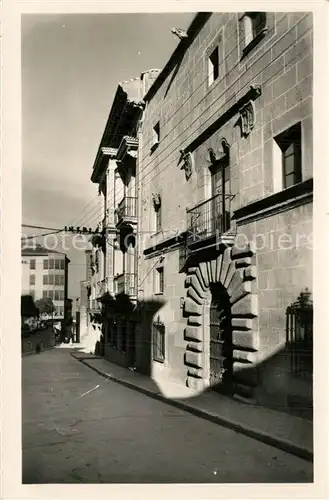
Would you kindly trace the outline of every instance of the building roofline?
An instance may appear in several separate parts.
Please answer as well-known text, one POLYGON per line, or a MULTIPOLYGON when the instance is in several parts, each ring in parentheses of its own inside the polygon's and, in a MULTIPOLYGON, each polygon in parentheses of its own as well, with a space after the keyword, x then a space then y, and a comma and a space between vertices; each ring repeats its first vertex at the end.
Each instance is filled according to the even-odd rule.
POLYGON ((194 40, 204 25, 212 15, 212 12, 198 12, 195 16, 187 30, 188 37, 181 40, 176 48, 167 62, 165 66, 147 92, 143 98, 145 102, 153 98, 155 94, 164 82, 174 67, 178 58, 184 53, 194 40))

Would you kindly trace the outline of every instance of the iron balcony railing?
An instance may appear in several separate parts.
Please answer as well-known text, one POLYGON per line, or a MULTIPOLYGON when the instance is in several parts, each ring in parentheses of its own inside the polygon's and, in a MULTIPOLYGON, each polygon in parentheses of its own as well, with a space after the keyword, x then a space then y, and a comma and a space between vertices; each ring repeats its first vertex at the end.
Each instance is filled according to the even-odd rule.
POLYGON ((116 294, 123 294, 123 293, 129 296, 135 296, 136 294, 136 274, 132 273, 125 273, 119 275, 115 277, 115 290, 116 294))
POLYGON ((116 222, 119 223, 124 220, 134 220, 137 216, 137 198, 135 197, 124 197, 119 204, 116 210, 116 222))
POLYGON ((198 205, 187 211, 187 245, 189 245, 216 235, 221 235, 230 229, 231 213, 231 201, 234 195, 228 194, 217 194, 211 198, 198 204, 198 205))

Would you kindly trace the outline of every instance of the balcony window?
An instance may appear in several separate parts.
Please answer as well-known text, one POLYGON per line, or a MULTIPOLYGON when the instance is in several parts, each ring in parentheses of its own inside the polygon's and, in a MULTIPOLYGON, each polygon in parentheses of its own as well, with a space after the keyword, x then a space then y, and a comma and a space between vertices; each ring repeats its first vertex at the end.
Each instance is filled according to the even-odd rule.
POLYGON ((229 230, 230 226, 231 211, 230 206, 232 195, 230 194, 225 195, 221 194, 218 194, 188 210, 187 215, 188 219, 187 224, 188 228, 187 245, 196 243, 211 237, 219 236, 229 230))

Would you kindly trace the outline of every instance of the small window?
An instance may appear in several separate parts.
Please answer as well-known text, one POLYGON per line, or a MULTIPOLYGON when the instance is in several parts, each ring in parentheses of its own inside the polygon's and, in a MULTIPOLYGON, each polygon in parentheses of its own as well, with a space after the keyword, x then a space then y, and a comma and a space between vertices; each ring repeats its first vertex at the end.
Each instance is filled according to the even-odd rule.
POLYGON ((64 277, 65 279, 64 275, 60 275, 60 283, 58 283, 62 286, 66 285, 65 284, 65 282, 64 277))
MULTIPOLYGON (((302 165, 301 142, 301 128, 300 122, 275 138, 275 141, 280 151, 281 163, 282 188, 285 189, 290 187, 302 181, 302 165)), ((275 164, 274 166, 274 173, 275 171, 275 164)))
POLYGON ((35 285, 35 274, 31 274, 30 276, 30 280, 28 281, 30 281, 30 285, 35 285))
POLYGON ((55 259, 55 269, 58 270, 60 269, 60 261, 59 259, 55 259))
POLYGON ((152 144, 151 149, 156 147, 159 144, 160 140, 160 122, 157 122, 153 129, 153 131, 152 144))
POLYGON ((155 288, 155 293, 161 294, 164 293, 164 268, 162 267, 160 267, 156 269, 155 281, 156 279, 155 288))
POLYGON ((156 232, 157 232, 161 231, 162 227, 162 217, 161 206, 160 206, 155 209, 155 214, 156 228, 156 232))
POLYGON ((47 284, 51 285, 54 285, 54 275, 49 275, 49 283, 47 284))
POLYGON ((36 261, 35 259, 31 259, 30 262, 30 269, 31 269, 35 270, 36 268, 36 261))
POLYGON ((165 357, 165 325, 159 319, 153 323, 152 328, 153 360, 164 363, 165 357))
POLYGON ((46 260, 43 261, 43 268, 44 270, 48 270, 48 266, 49 262, 47 258, 46 260))
POLYGON ((54 269, 54 259, 50 259, 49 262, 49 269, 52 269, 50 270, 54 269))
POLYGON ((267 32, 266 21, 266 12, 246 12, 243 17, 241 21, 243 25, 240 28, 243 33, 243 38, 244 42, 243 51, 248 52, 252 49, 265 34, 267 32))
POLYGON ((58 300, 64 301, 64 290, 60 290, 60 299, 58 300))
POLYGON ((58 286, 61 284, 60 281, 61 276, 56 274, 54 277, 55 277, 55 282, 54 284, 58 286))
POLYGON ((59 290, 55 290, 54 293, 54 300, 59 301, 60 299, 60 292, 59 290))
POLYGON ((217 46, 213 51, 209 57, 208 60, 208 84, 211 85, 219 76, 219 47, 217 46))
POLYGON ((43 283, 44 285, 48 285, 49 283, 49 277, 46 273, 44 276, 43 274, 43 283))
POLYGON ((62 259, 60 262, 60 269, 63 270, 65 269, 65 260, 62 259))

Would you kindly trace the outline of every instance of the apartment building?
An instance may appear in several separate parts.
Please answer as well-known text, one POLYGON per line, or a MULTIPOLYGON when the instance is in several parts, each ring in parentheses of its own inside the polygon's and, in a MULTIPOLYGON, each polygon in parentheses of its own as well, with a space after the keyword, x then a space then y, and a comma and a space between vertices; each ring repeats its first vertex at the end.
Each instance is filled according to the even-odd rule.
MULTIPOLYGON (((201 391, 210 387, 244 401, 287 409, 295 404, 306 405, 312 402, 312 368, 305 369, 302 375, 292 368, 291 353, 292 343, 288 344, 287 321, 301 303, 310 306, 309 295, 312 291, 312 210, 313 188, 312 159, 312 13, 241 12, 237 13, 198 13, 166 65, 143 97, 145 104, 142 127, 139 134, 138 162, 136 174, 138 235, 137 253, 138 271, 138 303, 142 305, 136 335, 136 367, 158 380, 163 377, 201 391), (146 304, 153 304, 154 314, 146 304)), ((309 346, 312 327, 310 322, 307 331, 309 346)))
POLYGON ((68 280, 68 265, 70 261, 65 253, 61 253, 53 250, 50 251, 40 245, 34 245, 34 246, 23 248, 21 253, 22 273, 22 294, 27 294, 32 296, 35 301, 44 298, 51 298, 56 309, 54 316, 58 319, 63 319, 65 312, 65 301, 67 300, 68 280))

